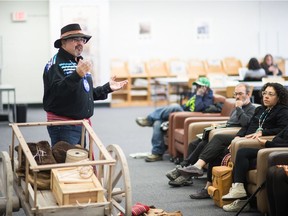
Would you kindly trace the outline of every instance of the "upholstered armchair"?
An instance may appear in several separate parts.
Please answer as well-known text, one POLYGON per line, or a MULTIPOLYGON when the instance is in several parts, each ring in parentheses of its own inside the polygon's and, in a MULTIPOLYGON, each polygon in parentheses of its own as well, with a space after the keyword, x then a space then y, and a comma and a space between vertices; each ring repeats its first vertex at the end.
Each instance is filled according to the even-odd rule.
MULTIPOLYGON (((253 194, 257 189, 266 179, 266 177, 269 165, 268 160, 270 154, 276 152, 288 152, 288 147, 286 148, 263 148, 259 143, 257 140, 247 139, 243 138, 245 139, 240 139, 237 141, 232 142, 231 151, 232 161, 235 162, 235 159, 237 154, 237 150, 240 148, 246 147, 253 148, 260 148, 260 149, 257 156, 257 162, 256 169, 248 171, 247 176, 247 189, 248 193, 253 194)), ((268 203, 266 189, 265 187, 259 191, 256 196, 257 202, 257 209, 262 213, 268 213, 268 203)), ((268 140, 274 139, 273 138, 273 136, 265 136, 261 138, 264 138, 268 140)))
MULTIPOLYGON (((239 148, 248 148, 246 147, 252 148, 256 148, 260 149, 263 148, 260 144, 257 139, 248 139, 244 137, 242 137, 238 139, 234 139, 231 144, 231 159, 234 164, 235 161, 237 152, 239 148)), ((275 137, 273 136, 264 136, 260 138, 262 138, 267 140, 271 140, 275 137)))
POLYGON ((269 168, 270 166, 281 165, 288 165, 288 148, 287 151, 276 151, 269 154, 268 163, 269 168))
MULTIPOLYGON (((235 106, 235 99, 227 99, 225 98, 221 113, 205 113, 191 112, 193 113, 185 112, 173 113, 169 117, 169 129, 168 131, 169 135, 168 142, 168 146, 169 152, 172 157, 177 157, 180 155, 186 156, 189 142, 191 138, 188 139, 189 132, 188 131, 190 124, 196 122, 204 122, 227 121, 230 117, 231 112, 235 106)), ((202 130, 200 133, 204 132, 202 130)))
MULTIPOLYGON (((180 125, 180 126, 184 124, 184 120, 189 117, 194 117, 198 116, 202 117, 203 115, 206 116, 219 116, 220 113, 212 113, 194 112, 174 112, 176 113, 171 113, 169 116, 169 128, 164 138, 165 140, 165 142, 168 147, 168 151, 171 157, 173 155, 172 142, 172 137, 173 135, 172 128, 174 128, 174 118, 177 114, 177 119, 180 118, 180 122, 177 122, 177 126, 180 125)), ((224 103, 226 99, 224 96, 216 94, 214 94, 213 97, 214 97, 213 100, 214 104, 220 102, 224 103)))
POLYGON ((199 134, 203 132, 204 128, 209 127, 213 124, 222 124, 226 123, 228 118, 226 117, 189 117, 184 120, 184 128, 175 128, 173 136, 174 136, 173 148, 172 152, 173 158, 181 157, 186 158, 187 156, 189 143, 195 139, 197 138, 197 134, 199 134))

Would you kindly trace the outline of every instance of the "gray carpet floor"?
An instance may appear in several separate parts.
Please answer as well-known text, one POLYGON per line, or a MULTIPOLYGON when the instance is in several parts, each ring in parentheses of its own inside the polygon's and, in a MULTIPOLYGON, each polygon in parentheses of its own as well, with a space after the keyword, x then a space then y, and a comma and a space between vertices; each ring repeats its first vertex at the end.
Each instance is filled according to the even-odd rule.
MULTIPOLYGON (((132 186, 132 204, 139 202, 148 205, 153 205, 158 208, 171 212, 179 210, 186 216, 216 216, 235 215, 235 213, 224 212, 221 208, 215 206, 212 199, 198 200, 193 200, 189 198, 189 194, 193 193, 200 189, 205 185, 206 180, 205 176, 194 180, 194 185, 176 188, 168 186, 168 180, 165 175, 167 171, 172 169, 176 166, 169 161, 169 156, 166 154, 163 161, 149 163, 145 162, 143 158, 136 159, 129 156, 132 153, 139 153, 150 152, 151 148, 151 141, 152 129, 147 127, 139 127, 135 122, 135 118, 139 116, 144 116, 155 109, 154 107, 141 107, 115 108, 101 107, 96 108, 92 120, 93 129, 105 146, 112 144, 117 144, 121 147, 127 158, 132 186)), ((8 151, 8 147, 11 142, 12 131, 7 122, 0 122, 0 151, 8 151)), ((28 122, 46 121, 45 112, 40 108, 28 108, 27 117, 28 122)), ((49 140, 48 134, 46 130, 32 130, 28 131, 26 141, 31 138, 31 141, 49 140)), ((262 215, 255 211, 241 213, 240 215, 258 216, 262 215)), ((12 215, 24 215, 22 210, 12 215)))

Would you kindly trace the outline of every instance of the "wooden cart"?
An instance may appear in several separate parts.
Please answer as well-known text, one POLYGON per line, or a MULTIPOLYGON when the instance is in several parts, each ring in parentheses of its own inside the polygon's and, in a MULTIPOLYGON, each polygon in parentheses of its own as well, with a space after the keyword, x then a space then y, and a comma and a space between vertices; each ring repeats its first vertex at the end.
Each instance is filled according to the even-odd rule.
POLYGON ((81 121, 72 121, 21 123, 16 123, 10 124, 12 131, 12 142, 9 148, 9 153, 4 151, 0 152, 0 215, 10 215, 22 208, 26 215, 59 215, 63 216, 68 215, 94 215, 100 216, 109 215, 131 215, 131 186, 129 172, 126 159, 121 149, 118 145, 110 145, 106 148, 94 132, 87 120, 81 121), (70 125, 75 125, 78 124, 82 125, 82 140, 81 145, 84 146, 85 135, 89 137, 89 142, 88 147, 89 153, 89 160, 79 163, 75 162, 44 165, 38 165, 33 157, 21 130, 31 129, 42 126, 46 130, 45 126, 70 125), (37 175, 40 171, 74 167, 79 166, 92 166, 96 171, 96 175, 103 189, 103 199, 99 202, 88 202, 75 204, 61 205, 58 204, 51 190, 41 190, 37 189, 37 175), (20 177, 16 172, 16 168, 21 166, 19 155, 25 154, 26 161, 25 177, 20 177), (27 177, 32 171, 34 178, 34 186, 32 187, 27 177), (18 144, 18 159, 16 156, 15 148, 18 144))

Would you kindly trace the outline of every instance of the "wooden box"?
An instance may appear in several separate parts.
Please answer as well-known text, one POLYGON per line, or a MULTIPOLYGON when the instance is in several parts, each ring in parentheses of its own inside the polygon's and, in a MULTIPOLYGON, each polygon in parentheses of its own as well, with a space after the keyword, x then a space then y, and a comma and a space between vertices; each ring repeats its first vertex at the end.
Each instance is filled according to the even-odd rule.
POLYGON ((82 204, 84 205, 88 203, 103 202, 104 200, 104 190, 94 173, 93 173, 91 177, 87 178, 82 178, 79 174, 79 167, 71 167, 67 168, 51 169, 51 183, 50 187, 59 205, 65 205, 82 204))

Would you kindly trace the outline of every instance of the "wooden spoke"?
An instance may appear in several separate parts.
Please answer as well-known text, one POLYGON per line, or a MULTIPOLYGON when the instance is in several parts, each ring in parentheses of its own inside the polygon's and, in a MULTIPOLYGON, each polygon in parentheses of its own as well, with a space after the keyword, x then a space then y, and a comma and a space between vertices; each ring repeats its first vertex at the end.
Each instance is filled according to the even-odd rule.
MULTIPOLYGON (((112 204, 111 215, 115 216, 121 213, 124 215, 131 215, 132 201, 131 189, 131 185, 129 171, 127 161, 125 156, 121 148, 117 145, 110 145, 106 148, 112 157, 116 162, 115 166, 111 166, 111 175, 109 179, 109 167, 107 166, 103 168, 101 176, 103 176, 103 185, 107 191, 111 190, 111 200, 112 204), (109 188, 109 182, 111 181, 112 188, 109 188)), ((106 192, 107 200, 109 194, 106 192)))
POLYGON ((5 212, 5 215, 12 215, 13 209, 13 175, 11 163, 9 155, 7 152, 0 152, 0 186, 1 184, 0 193, 0 198, 2 198, 1 201, 5 201, 6 203, 6 211, 1 211, 1 209, 0 208, 0 212, 5 212))

